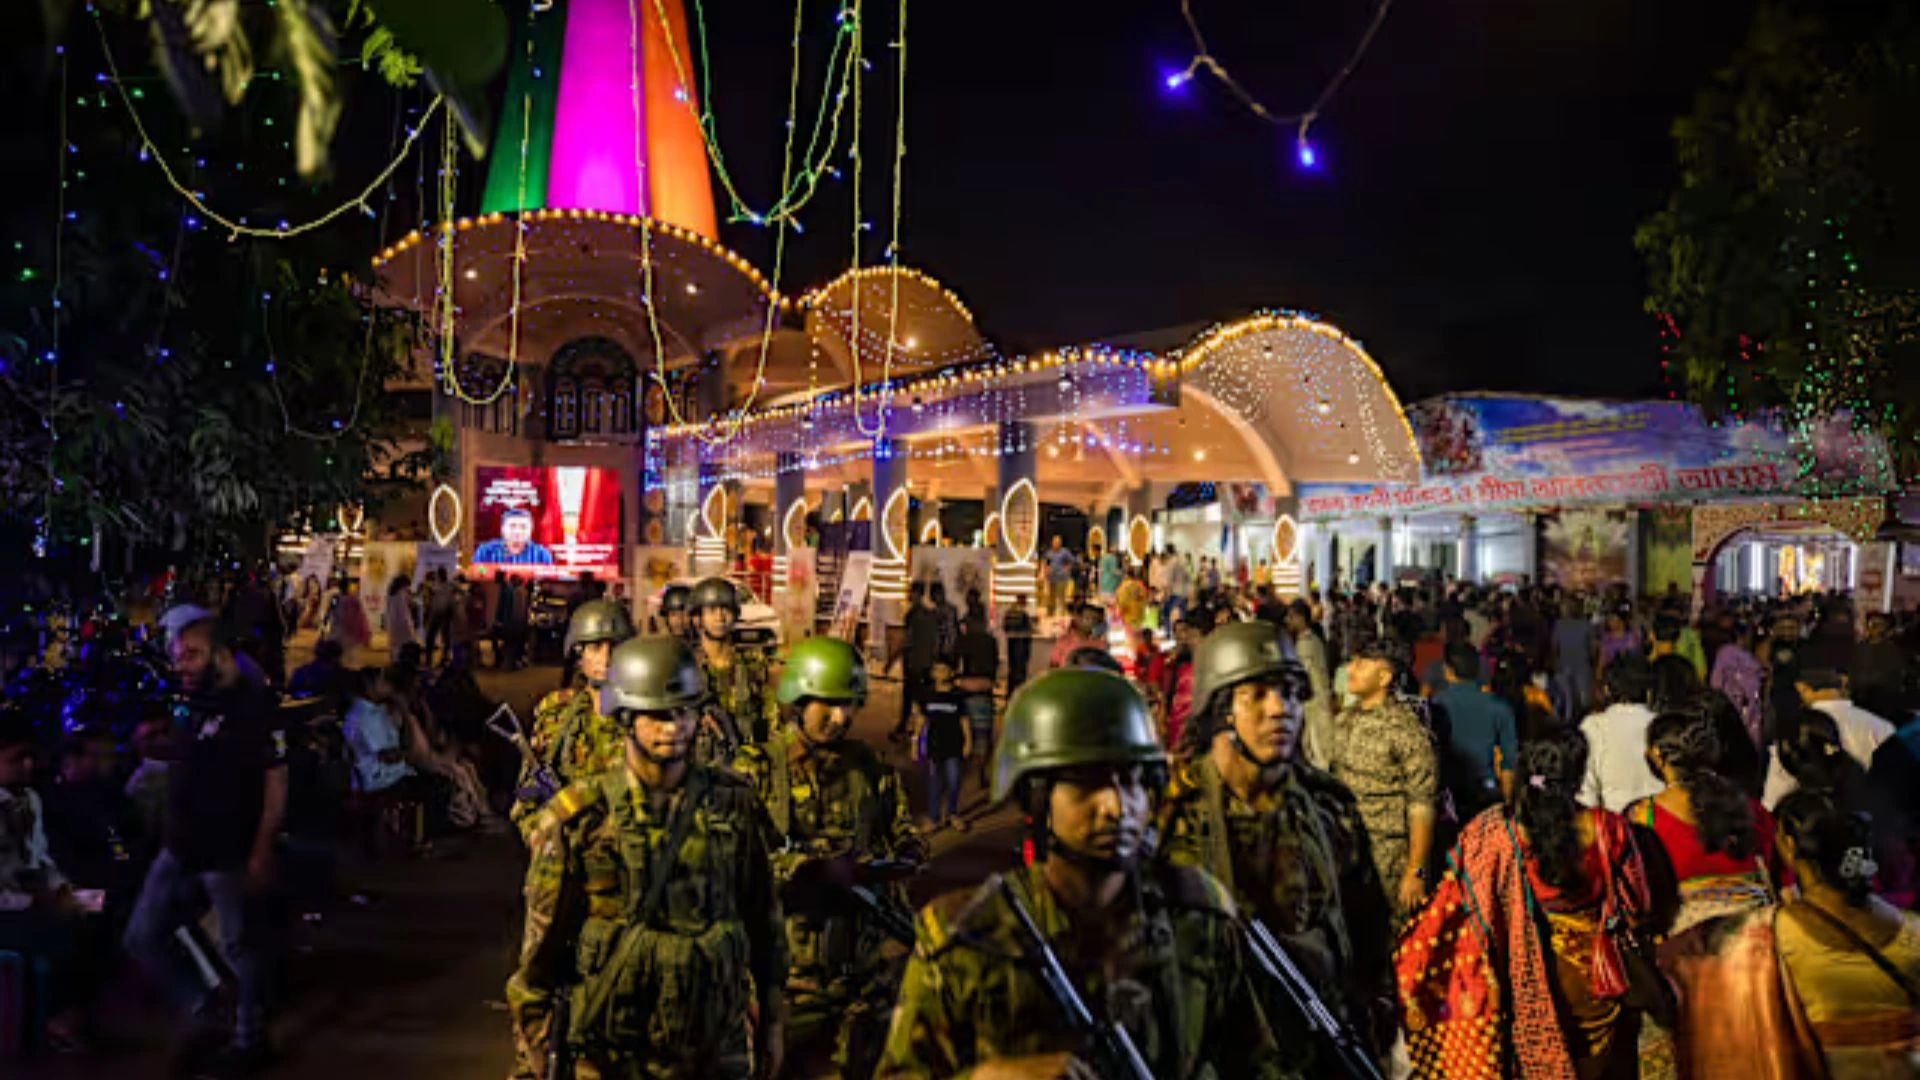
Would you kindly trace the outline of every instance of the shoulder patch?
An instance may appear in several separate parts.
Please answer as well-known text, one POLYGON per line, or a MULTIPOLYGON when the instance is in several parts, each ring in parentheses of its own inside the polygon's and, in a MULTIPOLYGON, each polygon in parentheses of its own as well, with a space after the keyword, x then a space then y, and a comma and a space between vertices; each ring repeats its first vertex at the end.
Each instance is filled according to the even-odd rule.
POLYGON ((916 921, 921 946, 929 956, 939 954, 954 945, 956 935, 983 930, 980 913, 995 892, 994 882, 990 880, 974 888, 954 890, 940 895, 921 909, 916 921))
POLYGON ((1229 919, 1237 918, 1237 909, 1233 897, 1218 879, 1198 867, 1173 865, 1165 867, 1163 881, 1169 903, 1174 907, 1211 912, 1229 919))
POLYGON ((545 813, 558 823, 563 824, 578 817, 584 812, 600 803, 602 799, 601 787, 594 779, 576 781, 554 795, 545 808, 545 813))

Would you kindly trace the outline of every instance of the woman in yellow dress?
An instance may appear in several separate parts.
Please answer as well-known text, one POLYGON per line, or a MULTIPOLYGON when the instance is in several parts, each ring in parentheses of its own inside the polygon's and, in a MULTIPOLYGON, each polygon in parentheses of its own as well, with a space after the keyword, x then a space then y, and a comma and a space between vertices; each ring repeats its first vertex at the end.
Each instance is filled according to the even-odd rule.
POLYGON ((1920 1076, 1920 915, 1901 911, 1872 894, 1875 866, 1870 822, 1864 814, 1844 812, 1830 793, 1801 789, 1777 806, 1779 852, 1794 867, 1798 897, 1782 907, 1775 921, 1776 942, 1783 968, 1816 1039, 1831 1080, 1888 1080, 1920 1076))

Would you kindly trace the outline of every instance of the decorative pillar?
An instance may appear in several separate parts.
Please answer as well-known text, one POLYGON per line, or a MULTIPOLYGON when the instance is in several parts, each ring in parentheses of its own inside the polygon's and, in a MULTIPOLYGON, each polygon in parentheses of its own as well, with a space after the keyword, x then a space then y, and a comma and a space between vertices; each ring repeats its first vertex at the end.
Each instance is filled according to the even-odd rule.
MULTIPOLYGON (((738 511, 732 504, 734 493, 718 480, 720 461, 709 456, 714 452, 698 438, 689 438, 685 444, 687 455, 697 461, 695 472, 695 512, 690 524, 689 538, 692 548, 692 571, 695 578, 725 575, 728 569, 726 540, 728 524, 738 511)), ((708 353, 695 378, 695 405, 699 415, 718 416, 725 408, 725 380, 721 357, 708 353)))
POLYGON ((1130 559, 1137 565, 1142 564, 1151 548, 1151 522, 1153 510, 1152 488, 1144 482, 1127 490, 1124 511, 1124 523, 1119 541, 1130 559))
POLYGON ((1306 592, 1306 570, 1303 557, 1305 551, 1303 534, 1293 515, 1298 503, 1292 496, 1275 499, 1275 521, 1269 552, 1248 554, 1262 556, 1270 561, 1272 580, 1276 595, 1285 598, 1302 597, 1306 592))
POLYGON ((884 437, 875 441, 872 459, 872 562, 870 594, 873 604, 871 617, 875 626, 886 626, 906 596, 908 565, 912 542, 909 532, 909 506, 911 497, 908 487, 907 466, 908 456, 901 441, 884 437))
POLYGON ((773 562, 773 591, 777 596, 785 593, 787 579, 788 550, 802 543, 804 533, 804 516, 806 512, 805 471, 801 453, 784 450, 776 455, 774 494, 771 519, 773 562))
POLYGON ((1036 448, 1039 435, 1030 421, 1015 420, 1001 423, 999 432, 1000 454, 998 461, 999 503, 991 509, 999 515, 998 541, 995 546, 994 597, 995 604, 1010 604, 1017 595, 1031 598, 1035 595, 1040 505, 1036 484, 1036 448))
POLYGON ((1462 514, 1459 520, 1458 533, 1457 567, 1458 577, 1462 582, 1477 584, 1479 579, 1479 560, 1478 556, 1479 538, 1477 517, 1470 514, 1462 514))
POLYGON ((1389 515, 1378 520, 1378 540, 1376 562, 1379 583, 1386 584, 1390 589, 1394 583, 1394 521, 1389 515))

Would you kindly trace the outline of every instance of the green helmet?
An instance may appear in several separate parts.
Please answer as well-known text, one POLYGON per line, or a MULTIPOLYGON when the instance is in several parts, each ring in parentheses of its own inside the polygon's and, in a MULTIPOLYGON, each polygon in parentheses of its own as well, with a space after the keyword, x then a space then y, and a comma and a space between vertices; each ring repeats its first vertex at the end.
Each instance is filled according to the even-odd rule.
POLYGON ((817 635, 797 643, 792 649, 783 668, 777 692, 778 701, 791 705, 809 697, 838 702, 845 701, 864 702, 868 689, 868 673, 865 662, 855 647, 841 639, 817 635))
POLYGON ((737 587, 724 577, 711 577, 702 580, 693 587, 688 598, 688 608, 696 613, 707 607, 720 607, 728 609, 738 618, 741 608, 737 587))
POLYGON ((705 679, 701 666, 689 646, 678 637, 666 636, 634 637, 615 647, 609 661, 607 678, 600 692, 600 710, 603 715, 614 716, 624 712, 661 712, 700 704, 706 697, 705 679))
POLYGON ((995 751, 993 801, 1005 801, 1031 774, 1086 764, 1163 764, 1167 758, 1157 736, 1145 701, 1125 678, 1107 671, 1087 668, 1061 668, 1044 674, 1020 688, 1007 707, 1002 733, 995 751))
POLYGON ((625 606, 613 600, 597 599, 581 603, 570 618, 564 642, 564 652, 571 654, 576 647, 601 642, 612 642, 616 644, 634 636, 635 629, 625 606))
POLYGON ((1248 680, 1298 672, 1299 664, 1287 656, 1276 625, 1263 621, 1228 623, 1208 634, 1193 651, 1191 704, 1194 716, 1206 716, 1212 712, 1216 695, 1248 680))
POLYGON ((675 611, 685 611, 689 608, 690 587, 684 584, 677 583, 666 586, 660 596, 660 609, 663 615, 675 611))

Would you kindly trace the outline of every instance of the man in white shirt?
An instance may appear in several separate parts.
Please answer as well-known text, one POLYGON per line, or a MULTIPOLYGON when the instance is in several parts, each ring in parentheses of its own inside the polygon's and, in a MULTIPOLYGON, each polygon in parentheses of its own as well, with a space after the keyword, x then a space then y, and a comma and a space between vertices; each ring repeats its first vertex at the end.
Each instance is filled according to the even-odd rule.
MULTIPOLYGON (((1896 732, 1890 722, 1858 706, 1851 701, 1842 675, 1830 668, 1802 670, 1794 686, 1804 704, 1831 717, 1838 732, 1841 748, 1865 771, 1871 767, 1873 756, 1881 744, 1896 732)), ((1797 788, 1798 783, 1782 762, 1777 744, 1770 752, 1770 760, 1762 801, 1771 810, 1783 798, 1797 788)))
MULTIPOLYGON (((1578 796, 1580 803, 1618 812, 1637 799, 1654 795, 1666 786, 1646 762, 1646 732, 1655 715, 1649 705, 1654 687, 1650 666, 1638 658, 1622 658, 1608 667, 1604 675, 1604 696, 1608 707, 1583 719, 1580 727, 1589 744, 1588 768, 1578 796)), ((1517 775, 1515 783, 1525 783, 1529 778, 1517 775)))

